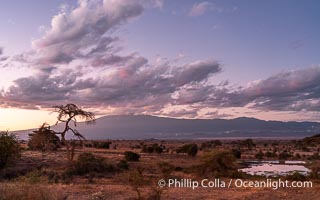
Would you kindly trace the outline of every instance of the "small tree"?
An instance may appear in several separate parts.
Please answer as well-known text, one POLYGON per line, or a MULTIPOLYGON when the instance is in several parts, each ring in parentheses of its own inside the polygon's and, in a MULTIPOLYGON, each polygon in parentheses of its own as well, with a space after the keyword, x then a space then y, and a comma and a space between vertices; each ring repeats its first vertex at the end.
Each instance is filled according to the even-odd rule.
POLYGON ((187 153, 188 155, 193 157, 196 156, 197 152, 198 152, 198 148, 196 144, 187 144, 183 145, 184 146, 178 148, 176 152, 179 153, 187 153))
POLYGON ((102 157, 98 156, 93 155, 95 154, 89 153, 81 153, 75 161, 71 167, 70 171, 68 171, 72 174, 78 175, 82 175, 92 173, 114 172, 114 166, 108 163, 106 159, 102 157))
POLYGON ((236 160, 231 151, 222 150, 220 151, 215 151, 205 154, 202 159, 202 163, 198 166, 198 173, 203 176, 210 176, 219 177, 223 176, 227 177, 232 175, 233 173, 237 172, 236 164, 236 160))
POLYGON ((160 153, 158 154, 162 153, 165 147, 163 145, 153 144, 151 145, 143 145, 142 150, 143 153, 160 153))
POLYGON ((126 162, 127 161, 139 161, 140 157, 140 155, 134 152, 130 151, 125 151, 127 152, 124 152, 126 162))
POLYGON ((61 140, 62 144, 66 146, 67 150, 67 156, 68 160, 72 161, 74 156, 74 151, 76 144, 77 144, 75 140, 67 141, 65 137, 67 132, 72 132, 74 136, 76 136, 79 141, 85 140, 84 136, 79 133, 75 128, 71 128, 69 124, 73 122, 75 127, 77 126, 77 119, 81 119, 86 121, 88 123, 94 122, 95 121, 95 117, 94 113, 86 111, 83 110, 74 104, 69 104, 65 105, 55 106, 54 105, 55 111, 53 111, 58 113, 57 122, 58 124, 60 122, 65 124, 64 128, 62 132, 55 133, 61 135, 61 140))
POLYGON ((251 139, 248 139, 241 141, 241 144, 246 147, 247 147, 248 150, 253 150, 251 149, 257 145, 252 141, 254 140, 251 139))
POLYGON ((255 158, 259 159, 263 159, 264 155, 264 154, 261 149, 260 149, 258 153, 256 155, 255 153, 255 158))
POLYGON ((29 134, 30 139, 28 143, 28 147, 32 150, 50 151, 57 150, 60 146, 60 140, 58 136, 57 136, 55 131, 51 130, 49 125, 45 123, 40 127, 40 128, 32 133, 29 134))
POLYGON ((238 149, 232 149, 231 151, 234 157, 238 159, 242 158, 241 157, 241 151, 238 149))
POLYGON ((10 134, 7 132, 0 132, 0 169, 4 168, 5 167, 9 164, 12 164, 16 159, 20 157, 21 148, 15 136, 16 135, 10 134))

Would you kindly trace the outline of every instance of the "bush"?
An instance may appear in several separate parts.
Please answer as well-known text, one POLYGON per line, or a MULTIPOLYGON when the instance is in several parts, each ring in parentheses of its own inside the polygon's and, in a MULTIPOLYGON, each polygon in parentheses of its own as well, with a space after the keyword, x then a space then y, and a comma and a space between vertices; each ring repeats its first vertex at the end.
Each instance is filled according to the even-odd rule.
POLYGON ((293 156, 291 155, 286 151, 284 151, 279 154, 279 159, 284 160, 288 159, 289 158, 293 156))
POLYGON ((112 172, 114 171, 114 167, 106 162, 106 161, 103 157, 99 157, 94 155, 91 153, 81 153, 78 158, 73 164, 69 170, 70 170, 69 173, 76 175, 82 175, 95 172, 99 173, 106 172, 112 172))
POLYGON ((39 170, 35 170, 31 171, 24 176, 20 177, 19 176, 19 180, 32 184, 35 184, 40 182, 42 178, 42 174, 43 175, 41 171, 39 170))
POLYGON ((30 138, 28 144, 29 149, 34 150, 48 151, 52 151, 56 150, 61 146, 59 137, 57 135, 56 136, 54 131, 50 130, 50 126, 46 124, 43 124, 39 129, 30 134, 29 135, 30 138))
POLYGON ((298 172, 294 172, 293 174, 288 175, 284 178, 286 178, 286 180, 297 181, 306 181, 306 177, 302 174, 298 172))
POLYGON ((232 149, 232 153, 235 158, 240 159, 241 157, 241 151, 237 149, 232 149))
POLYGON ((307 157, 308 160, 319 160, 320 158, 319 153, 316 152, 312 154, 312 155, 307 157))
POLYGON ((197 152, 198 152, 198 148, 196 144, 186 144, 181 147, 177 149, 177 153, 186 153, 190 156, 196 156, 197 152))
POLYGON ((251 139, 247 139, 242 141, 239 143, 243 146, 244 146, 250 150, 257 145, 252 141, 254 140, 251 139))
POLYGON ((176 168, 175 166, 167 162, 162 162, 164 161, 160 162, 157 164, 160 170, 162 175, 161 177, 165 179, 168 179, 169 178, 171 174, 176 168))
POLYGON ((14 163, 16 160, 16 159, 20 157, 21 149, 16 137, 12 134, 10 134, 7 132, 4 132, 0 133, 0 169, 4 168, 9 165, 14 163))
POLYGON ((204 155, 204 156, 200 165, 196 166, 196 170, 197 169, 199 174, 203 176, 215 176, 213 177, 227 176, 225 177, 231 176, 237 172, 237 170, 235 160, 236 160, 231 151, 214 151, 204 155))
POLYGON ((149 146, 145 145, 143 145, 142 152, 145 153, 162 153, 164 149, 164 147, 157 144, 153 144, 149 146))
POLYGON ((93 146, 93 144, 89 142, 86 142, 85 141, 84 146, 88 148, 92 148, 93 146))
POLYGON ((100 142, 98 148, 109 149, 111 144, 113 143, 111 142, 100 142))
POLYGON ((44 167, 48 167, 47 163, 41 162, 40 163, 38 159, 31 158, 26 159, 16 162, 14 166, 9 166, 5 168, 0 170, 0 179, 10 180, 24 176, 36 170, 40 170, 44 167))
POLYGON ((264 154, 261 149, 260 149, 258 153, 256 155, 255 153, 255 158, 259 159, 263 159, 264 154))
POLYGON ((118 164, 117 163, 117 168, 122 169, 120 170, 125 170, 129 169, 129 165, 127 161, 125 160, 120 160, 118 164))
POLYGON ((127 152, 124 152, 126 162, 127 161, 139 161, 140 157, 140 155, 134 152, 130 151, 125 151, 127 152))
POLYGON ((269 158, 276 157, 276 154, 272 152, 268 151, 265 153, 265 156, 269 158))
POLYGON ((200 149, 203 150, 217 147, 218 146, 222 146, 222 142, 219 140, 211 140, 213 141, 209 141, 202 143, 200 149))
POLYGON ((310 167, 311 171, 310 176, 310 178, 316 179, 320 179, 320 161, 316 161, 312 163, 310 167))
POLYGON ((92 144, 92 146, 96 148, 109 149, 111 144, 113 143, 109 141, 98 142, 100 141, 93 141, 92 144))

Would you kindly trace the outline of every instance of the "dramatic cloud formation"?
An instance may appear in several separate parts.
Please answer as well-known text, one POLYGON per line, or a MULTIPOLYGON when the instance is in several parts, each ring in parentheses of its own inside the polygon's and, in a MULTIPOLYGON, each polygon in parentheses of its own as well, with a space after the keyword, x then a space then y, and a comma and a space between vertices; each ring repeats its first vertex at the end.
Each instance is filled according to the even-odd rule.
POLYGON ((208 106, 217 108, 240 107, 246 107, 258 110, 271 111, 320 111, 320 67, 306 68, 308 69, 289 71, 280 73, 263 80, 254 81, 249 83, 247 87, 240 87, 234 88, 228 87, 228 83, 219 86, 215 86, 194 85, 181 88, 174 93, 173 97, 178 104, 188 104, 201 103, 202 107, 208 106))
POLYGON ((307 110, 312 111, 319 111, 320 109, 319 99, 320 95, 320 67, 314 67, 301 70, 290 71, 277 74, 268 78, 264 80, 254 82, 247 88, 242 93, 247 96, 251 99, 255 100, 255 107, 268 110, 299 111, 307 110))
MULTIPOLYGON (((152 64, 145 58, 135 53, 120 55, 120 48, 117 44, 118 38, 111 36, 113 30, 130 19, 143 13, 144 8, 139 1, 127 1, 123 0, 117 1, 105 0, 107 1, 80 1, 78 7, 72 10, 65 8, 57 15, 53 17, 51 25, 42 38, 33 41, 33 47, 32 51, 14 57, 15 62, 24 63, 37 70, 35 74, 15 80, 12 86, 1 92, 2 107, 24 107, 32 108, 45 107, 60 103, 73 102, 89 106, 97 106, 116 107, 120 111, 124 108, 130 107, 130 111, 138 113, 145 112, 152 112, 160 110, 168 104, 182 104, 190 102, 198 102, 202 100, 196 95, 204 92, 202 88, 211 76, 221 71, 220 64, 213 60, 201 60, 180 65, 176 65, 174 60, 161 63, 152 64), (193 88, 194 93, 190 100, 175 99, 175 94, 193 88)), ((157 7, 160 1, 155 1, 157 7)))
POLYGON ((77 58, 86 58, 94 56, 102 56, 113 49, 112 43, 118 39, 105 34, 130 19, 139 15, 143 12, 144 8, 138 1, 112 0, 98 1, 94 0, 92 1, 80 1, 78 7, 71 11, 63 10, 57 15, 53 17, 51 24, 51 28, 48 30, 43 38, 33 41, 33 46, 37 54, 40 64, 50 65, 51 64, 68 63, 77 58))
POLYGON ((213 61, 199 61, 182 66, 173 67, 169 65, 161 66, 155 66, 149 65, 147 60, 142 57, 132 57, 123 66, 106 70, 106 75, 84 78, 80 68, 73 70, 58 70, 54 68, 50 69, 44 69, 36 75, 15 80, 13 85, 3 94, 3 98, 15 102, 33 102, 40 105, 53 104, 57 102, 70 101, 74 101, 91 105, 104 104, 123 107, 127 104, 136 104, 140 106, 138 107, 151 105, 155 106, 159 109, 166 104, 174 100, 171 95, 182 87, 192 87, 197 84, 202 84, 210 75, 221 71, 219 64, 213 61))
MULTIPOLYGON (((217 110, 233 107, 246 107, 257 110, 292 111, 320 111, 320 67, 315 67, 302 70, 283 72, 262 80, 252 82, 246 87, 231 86, 228 81, 223 81, 219 84, 213 84, 214 75, 222 71, 221 64, 212 59, 199 60, 188 63, 183 63, 168 59, 163 62, 159 61, 154 63, 136 52, 124 54, 118 38, 114 33, 118 27, 134 18, 139 17, 146 8, 142 1, 118 0, 98 0, 86 1, 79 1, 78 7, 71 9, 65 6, 58 14, 52 18, 51 27, 47 29, 43 37, 33 41, 31 50, 10 58, 3 67, 9 67, 13 65, 26 66, 36 72, 31 75, 15 79, 10 87, 2 89, 0 95, 0 107, 15 107, 33 109, 47 108, 53 105, 72 102, 95 109, 101 114, 110 113, 137 113, 165 115, 173 117, 228 117, 232 115, 217 110)), ((197 16, 205 13, 208 9, 213 10, 212 4, 207 1, 194 5, 190 12, 190 16, 197 16)), ((163 1, 147 1, 153 9, 162 7, 163 1)), ((2 57, 2 51, 0 47, 0 62, 2 57)), ((180 58, 185 56, 181 54, 180 58)))

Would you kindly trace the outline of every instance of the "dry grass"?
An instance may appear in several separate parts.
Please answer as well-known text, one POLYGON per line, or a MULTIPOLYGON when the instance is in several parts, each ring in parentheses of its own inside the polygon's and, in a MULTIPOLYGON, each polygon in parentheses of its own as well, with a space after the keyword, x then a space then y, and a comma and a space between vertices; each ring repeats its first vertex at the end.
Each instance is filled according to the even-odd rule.
MULTIPOLYGON (((176 154, 175 149, 189 142, 186 141, 163 141, 162 144, 166 146, 166 151, 160 154, 154 153, 141 153, 142 148, 136 148, 142 141, 112 141, 111 149, 82 148, 76 150, 76 159, 82 152, 91 152, 96 156, 100 156, 107 159, 109 163, 117 166, 118 161, 124 160, 124 151, 131 151, 141 154, 140 162, 129 162, 129 170, 120 170, 114 173, 103 173, 79 175, 74 175, 67 180, 69 181, 64 180, 63 174, 70 164, 66 161, 64 149, 54 152, 24 151, 22 155, 22 162, 31 166, 42 166, 42 167, 8 182, 5 180, 0 180, 0 200, 60 200, 64 199, 71 200, 90 200, 94 199, 101 200, 107 199, 124 200, 143 199, 147 200, 168 199, 244 199, 252 200, 261 199, 319 199, 320 193, 320 183, 314 180, 314 188, 281 188, 277 190, 273 190, 270 188, 256 189, 242 188, 197 188, 194 190, 191 188, 162 188, 157 187, 157 181, 162 178, 190 178, 197 180, 204 178, 189 170, 193 166, 203 163, 201 157, 208 153, 201 150, 195 158, 184 154, 176 154), (112 145, 118 145, 115 150, 112 145), (55 177, 50 180, 50 176, 55 177), (142 172, 140 177, 139 170, 142 172)), ((260 149, 264 152, 273 148, 270 141, 266 147, 264 143, 258 144, 253 150, 246 150, 242 149, 243 159, 248 159, 253 158, 255 153, 260 149)), ((279 143, 277 147, 280 151, 291 148, 294 152, 294 148, 290 142, 279 143)), ((223 145, 210 150, 233 149, 236 145, 232 143, 223 143, 223 145)), ((143 142, 148 145, 152 145, 154 142, 143 142)), ((201 146, 200 141, 197 146, 201 146)))
POLYGON ((36 184, 38 185, 33 185, 22 183, 15 183, 11 184, 2 184, 0 187, 0 200, 63 200, 67 199, 68 196, 62 191, 57 190, 49 187, 36 184))

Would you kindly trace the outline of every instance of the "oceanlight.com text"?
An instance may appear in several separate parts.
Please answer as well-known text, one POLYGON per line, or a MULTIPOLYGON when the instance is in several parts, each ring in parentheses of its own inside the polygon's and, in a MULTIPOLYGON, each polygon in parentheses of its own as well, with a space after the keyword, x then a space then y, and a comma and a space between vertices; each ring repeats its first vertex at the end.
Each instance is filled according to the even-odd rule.
POLYGON ((270 188, 276 190, 280 188, 312 188, 313 186, 312 181, 293 181, 277 179, 254 180, 232 179, 227 180, 215 179, 204 179, 200 180, 186 179, 170 179, 166 180, 161 178, 158 182, 158 187, 179 188, 188 188, 195 189, 200 187, 205 188, 270 188))

